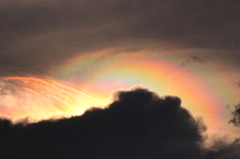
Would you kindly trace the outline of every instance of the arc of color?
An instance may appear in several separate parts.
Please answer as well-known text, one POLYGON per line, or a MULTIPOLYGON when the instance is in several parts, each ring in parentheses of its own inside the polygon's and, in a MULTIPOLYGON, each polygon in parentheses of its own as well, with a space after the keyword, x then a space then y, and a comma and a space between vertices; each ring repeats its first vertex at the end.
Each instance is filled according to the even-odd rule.
POLYGON ((114 56, 110 56, 106 58, 101 58, 102 52, 90 55, 86 53, 66 62, 64 66, 58 69, 62 71, 57 71, 58 68, 53 68, 52 73, 55 77, 64 79, 77 84, 81 85, 81 88, 85 88, 95 93, 99 96, 107 98, 110 91, 120 89, 127 89, 140 84, 146 86, 146 87, 162 94, 175 95, 180 97, 183 102, 183 106, 190 110, 195 116, 204 116, 205 121, 209 128, 209 131, 221 127, 221 123, 224 119, 224 114, 222 109, 221 100, 214 94, 213 90, 205 85, 204 79, 202 79, 194 72, 185 68, 181 68, 177 65, 168 61, 162 60, 156 56, 149 56, 142 52, 131 54, 120 53, 120 54, 114 56), (83 69, 92 69, 87 74, 83 69), (95 63, 92 62, 88 63, 90 61, 95 61, 95 63))

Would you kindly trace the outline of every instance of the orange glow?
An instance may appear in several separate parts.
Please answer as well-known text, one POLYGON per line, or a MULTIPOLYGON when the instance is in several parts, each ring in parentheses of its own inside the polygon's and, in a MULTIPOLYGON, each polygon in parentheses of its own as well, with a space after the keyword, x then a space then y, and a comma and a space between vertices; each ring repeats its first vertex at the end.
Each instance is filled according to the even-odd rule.
POLYGON ((1 77, 0 82, 4 89, 2 95, 2 105, 0 108, 1 116, 11 118, 15 121, 29 116, 29 121, 36 121, 49 118, 68 117, 74 115, 80 115, 87 109, 93 106, 103 107, 111 102, 111 93, 120 89, 130 89, 136 86, 142 86, 159 93, 160 96, 168 95, 179 96, 182 100, 182 106, 186 108, 196 117, 202 117, 208 128, 208 132, 219 130, 224 126, 226 119, 224 112, 224 103, 220 97, 216 95, 215 89, 206 84, 206 79, 201 76, 196 72, 190 69, 181 67, 174 62, 163 59, 156 54, 147 54, 146 52, 124 53, 115 54, 113 49, 92 53, 86 53, 68 60, 62 66, 51 68, 49 72, 54 78, 44 77, 1 77))
POLYGON ((0 83, 5 86, 2 92, 1 99, 0 116, 3 117, 12 119, 13 121, 17 121, 23 119, 27 117, 30 123, 32 122, 44 119, 64 117, 68 117, 74 115, 80 115, 87 109, 92 106, 104 106, 107 102, 81 89, 64 82, 50 78, 24 77, 1 77, 0 83))
POLYGON ((113 90, 124 89, 128 89, 138 85, 142 85, 150 89, 160 93, 160 95, 172 95, 180 97, 182 100, 182 105, 188 109, 195 117, 203 117, 206 124, 209 132, 217 128, 219 129, 224 119, 224 115, 220 99, 215 95, 212 89, 207 87, 203 79, 194 72, 185 68, 182 68, 175 64, 168 61, 163 60, 157 56, 153 55, 152 56, 143 52, 132 53, 120 53, 116 55, 111 55, 111 50, 104 51, 89 55, 90 54, 84 54, 67 61, 63 67, 60 67, 59 71, 55 68, 52 69, 53 74, 58 78, 62 78, 62 74, 67 77, 69 81, 78 85, 82 88, 88 89, 90 91, 103 98, 107 99, 113 90), (90 69, 89 73, 84 72, 85 69, 90 69), (60 71, 60 76, 56 73, 60 71), (102 56, 104 55, 109 55, 106 57, 102 56), (78 76, 80 74, 83 76, 78 76))

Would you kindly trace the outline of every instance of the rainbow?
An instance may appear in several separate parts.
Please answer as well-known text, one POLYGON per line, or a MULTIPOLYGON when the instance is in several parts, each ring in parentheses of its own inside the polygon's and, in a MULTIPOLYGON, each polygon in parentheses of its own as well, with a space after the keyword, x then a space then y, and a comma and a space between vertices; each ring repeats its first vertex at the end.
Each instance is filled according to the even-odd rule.
POLYGON ((208 130, 211 131, 217 128, 220 128, 223 121, 225 119, 223 107, 221 99, 217 96, 212 88, 205 84, 205 79, 198 75, 198 73, 186 68, 184 68, 170 61, 163 60, 156 54, 149 55, 144 52, 126 53, 111 54, 111 50, 104 50, 99 52, 82 54, 67 61, 65 63, 62 67, 55 67, 51 69, 50 73, 55 77, 75 84, 92 92, 96 95, 102 98, 109 98, 109 96, 113 90, 128 89, 137 85, 141 85, 157 92, 161 95, 168 95, 179 96, 182 100, 182 105, 188 109, 196 117, 204 116, 204 121, 208 127, 208 130))
MULTIPOLYGON (((122 50, 118 48, 114 48, 95 52, 81 54, 65 61, 62 65, 53 67, 49 69, 49 76, 31 76, 33 75, 0 77, 0 86, 1 90, 0 117, 8 118, 15 122, 25 118, 29 122, 35 122, 41 120, 75 116, 80 115, 93 106, 104 107, 113 101, 114 91, 130 89, 134 87, 145 87, 156 92, 161 96, 170 95, 177 96, 182 99, 182 106, 186 108, 196 117, 203 117, 204 122, 208 128, 207 134, 214 137, 216 133, 224 135, 230 132, 233 137, 233 128, 228 125, 229 116, 225 109, 228 104, 235 104, 239 102, 237 96, 240 92, 237 88, 233 88, 230 81, 234 81, 238 76, 234 73, 235 71, 224 65, 213 63, 206 65, 202 65, 192 64, 191 67, 182 67, 178 62, 177 58, 182 57, 179 55, 174 58, 165 58, 163 53, 152 50, 146 50, 131 52, 122 50), (216 72, 216 69, 227 70, 233 76, 229 77, 224 77, 220 72, 216 72), (215 76, 210 76, 213 71, 215 76)), ((238 131, 234 131, 236 138, 238 135, 238 131)), ((185 50, 180 50, 181 54, 185 50)))

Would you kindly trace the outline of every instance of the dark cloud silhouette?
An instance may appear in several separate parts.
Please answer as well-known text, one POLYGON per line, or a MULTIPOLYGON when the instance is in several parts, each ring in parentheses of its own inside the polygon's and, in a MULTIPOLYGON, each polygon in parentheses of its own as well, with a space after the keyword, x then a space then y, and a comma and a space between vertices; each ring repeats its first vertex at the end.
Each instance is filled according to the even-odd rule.
POLYGON ((238 126, 239 128, 240 124, 240 103, 236 105, 235 106, 234 111, 232 113, 232 118, 229 122, 233 124, 234 126, 238 126))
POLYGON ((207 155, 206 154, 205 159, 239 159, 240 151, 239 153, 240 148, 240 144, 239 140, 234 141, 232 144, 226 145, 225 145, 222 147, 217 151, 209 151, 207 155))
POLYGON ((82 116, 66 119, 62 119, 55 121, 44 121, 32 124, 22 124, 12 125, 10 121, 2 119, 0 122, 0 157, 6 159, 21 158, 34 158, 39 159, 46 158, 56 158, 60 159, 65 158, 106 158, 104 159, 113 158, 120 159, 124 158, 128 159, 132 158, 147 159, 160 158, 177 159, 181 158, 194 159, 200 158, 202 154, 202 146, 203 138, 200 132, 204 131, 204 126, 193 118, 187 110, 181 107, 181 102, 179 98, 175 97, 168 97, 160 98, 154 93, 141 88, 130 91, 124 91, 117 94, 116 99, 108 108, 104 109, 94 108, 88 111, 82 116))
POLYGON ((144 159, 153 159, 157 158, 168 159, 177 159, 181 158, 192 159, 239 159, 239 154, 240 144, 238 140, 231 144, 227 144, 224 140, 218 140, 212 148, 208 149, 203 147, 203 142, 205 138, 201 135, 206 128, 201 122, 194 119, 188 111, 181 106, 181 100, 177 97, 160 97, 153 92, 140 88, 129 91, 124 91, 118 92, 115 96, 115 101, 106 109, 94 108, 90 109, 81 116, 56 120, 47 120, 36 123, 28 124, 27 121, 19 124, 13 124, 8 119, 0 119, 0 158, 9 159, 13 159, 17 158, 22 159, 34 158, 39 159, 45 158, 54 159, 79 158, 86 159, 103 158, 108 159, 113 158, 120 159, 124 158, 129 159, 135 158, 144 159))
MULTIPOLYGON (((239 37, 240 33, 239 29, 240 25, 239 18, 239 6, 240 4, 238 0, 214 0, 210 1, 206 0, 197 1, 185 0, 174 0, 170 1, 162 0, 150 0, 146 1, 132 0, 93 0, 89 1, 83 0, 71 0, 67 1, 61 0, 50 0, 52 1, 40 0, 35 1, 25 0, 20 2, 16 0, 1 0, 0 5, 0 68, 13 68, 23 70, 30 67, 30 72, 39 72, 46 73, 49 67, 58 64, 67 58, 71 57, 82 52, 86 52, 112 47, 131 45, 138 45, 138 42, 143 41, 146 43, 171 43, 175 46, 179 46, 187 48, 203 48, 231 50, 239 50, 239 37)), ((235 53, 230 52, 231 56, 236 56, 235 53)))

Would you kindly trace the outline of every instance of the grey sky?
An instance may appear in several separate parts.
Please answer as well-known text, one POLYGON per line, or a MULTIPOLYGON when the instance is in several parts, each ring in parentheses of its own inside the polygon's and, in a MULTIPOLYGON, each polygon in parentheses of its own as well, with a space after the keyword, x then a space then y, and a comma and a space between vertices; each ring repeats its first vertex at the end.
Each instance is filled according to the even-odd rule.
MULTIPOLYGON (((170 1, 164 0, 93 0, 50 0, 52 1, 40 0, 35 1, 27 0, 20 1, 16 0, 1 0, 0 5, 0 69, 2 73, 28 72, 29 73, 46 73, 49 67, 60 64, 65 60, 77 54, 88 51, 89 52, 101 49, 129 45, 139 45, 139 41, 158 44, 169 43, 176 47, 193 48, 201 48, 221 50, 227 50, 234 60, 240 59, 238 53, 240 46, 240 42, 239 38, 240 32, 240 27, 239 12, 240 4, 239 0, 203 0, 199 1, 185 0, 174 0, 170 1)), ((218 51, 214 51, 214 55, 218 56, 218 51)))

